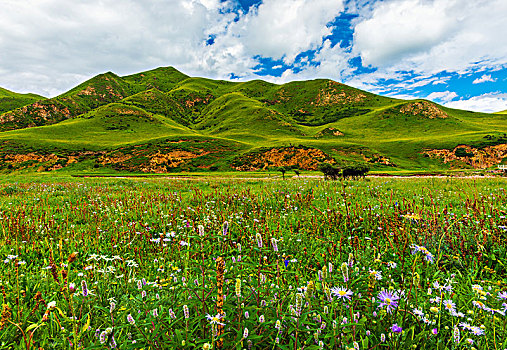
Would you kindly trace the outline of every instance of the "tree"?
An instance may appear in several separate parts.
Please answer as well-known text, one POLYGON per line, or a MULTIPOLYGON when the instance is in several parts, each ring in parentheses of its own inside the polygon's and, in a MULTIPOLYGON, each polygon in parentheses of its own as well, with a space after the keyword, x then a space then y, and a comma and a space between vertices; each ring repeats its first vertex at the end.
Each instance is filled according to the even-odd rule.
POLYGON ((363 165, 356 165, 352 166, 348 166, 343 169, 342 176, 345 178, 351 177, 354 179, 360 177, 364 178, 369 169, 367 166, 363 165))
POLYGON ((285 174, 287 170, 284 166, 280 167, 279 166, 278 171, 280 171, 282 173, 282 177, 285 181, 285 174))
POLYGON ((336 167, 328 163, 321 163, 319 166, 319 170, 324 173, 324 178, 327 179, 336 180, 340 177, 340 173, 341 169, 342 168, 336 167))

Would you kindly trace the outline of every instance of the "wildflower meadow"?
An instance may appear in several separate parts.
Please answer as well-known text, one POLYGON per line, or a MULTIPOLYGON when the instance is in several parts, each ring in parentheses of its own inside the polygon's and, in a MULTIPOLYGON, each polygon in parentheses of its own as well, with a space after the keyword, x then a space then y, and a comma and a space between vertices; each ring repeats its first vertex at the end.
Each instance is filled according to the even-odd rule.
POLYGON ((418 349, 507 349, 507 183, 505 179, 406 179, 368 178, 356 181, 326 181, 319 179, 258 180, 232 179, 171 180, 161 179, 72 179, 47 181, 10 180, 0 183, 0 349, 418 349))

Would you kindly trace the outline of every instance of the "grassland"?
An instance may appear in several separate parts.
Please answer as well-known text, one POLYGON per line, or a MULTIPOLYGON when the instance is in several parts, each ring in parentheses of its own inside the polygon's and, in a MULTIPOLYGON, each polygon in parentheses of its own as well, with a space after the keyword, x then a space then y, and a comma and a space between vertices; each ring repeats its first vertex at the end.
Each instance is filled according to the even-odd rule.
POLYGON ((0 114, 31 104, 37 101, 45 99, 44 97, 34 94, 22 94, 16 93, 0 87, 0 114))
MULTIPOLYGON (((58 97, 42 101, 0 115, 0 138, 3 159, 11 159, 23 149, 32 151, 33 162, 27 165, 14 161, 1 163, 0 168, 7 172, 55 169, 55 164, 36 160, 54 154, 68 154, 92 152, 116 152, 120 149, 136 145, 142 148, 159 140, 178 137, 182 139, 197 137, 215 142, 228 142, 242 145, 240 153, 229 152, 228 156, 211 163, 197 159, 184 159, 186 169, 198 170, 212 167, 228 172, 237 158, 249 152, 257 152, 262 148, 267 149, 301 145, 323 151, 340 164, 367 163, 375 170, 392 172, 408 170, 442 171, 459 168, 491 168, 507 157, 507 151, 487 148, 507 143, 507 122, 505 114, 484 114, 446 108, 425 100, 405 101, 379 96, 328 80, 321 79, 277 85, 258 80, 240 83, 189 77, 170 67, 122 77, 110 72, 95 77, 58 97), (449 162, 425 155, 425 150, 446 149, 453 153, 458 145, 467 145, 475 148, 470 157, 455 157, 449 162)), ((58 171, 71 173, 98 163, 91 156, 79 165, 65 163, 58 171)), ((146 162, 151 162, 155 154, 147 155, 146 162)), ((101 164, 113 170, 114 164, 101 164)), ((266 162, 264 169, 274 165, 266 162)), ((285 165, 282 160, 274 166, 285 165)), ((178 163, 172 159, 167 165, 178 163)))
POLYGON ((507 248, 507 183, 505 179, 373 179, 337 182, 307 179, 278 180, 209 178, 198 181, 181 181, 162 179, 79 179, 58 175, 49 181, 40 176, 1 177, 0 182, 0 256, 0 299, 2 306, 0 326, 0 349, 219 349, 502 349, 507 347, 507 248))

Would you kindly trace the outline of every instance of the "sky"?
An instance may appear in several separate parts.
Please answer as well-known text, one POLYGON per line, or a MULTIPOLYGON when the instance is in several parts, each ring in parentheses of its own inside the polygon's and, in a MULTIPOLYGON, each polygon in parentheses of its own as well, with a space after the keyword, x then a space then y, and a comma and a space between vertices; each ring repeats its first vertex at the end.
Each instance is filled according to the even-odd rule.
POLYGON ((507 0, 129 0, 0 0, 0 86, 16 92, 33 92, 49 97, 53 97, 100 73, 111 71, 119 75, 127 75, 163 66, 172 66, 188 75, 239 81, 262 79, 276 83, 321 78, 327 78, 382 95, 401 98, 425 98, 449 107, 486 112, 507 111, 507 0))

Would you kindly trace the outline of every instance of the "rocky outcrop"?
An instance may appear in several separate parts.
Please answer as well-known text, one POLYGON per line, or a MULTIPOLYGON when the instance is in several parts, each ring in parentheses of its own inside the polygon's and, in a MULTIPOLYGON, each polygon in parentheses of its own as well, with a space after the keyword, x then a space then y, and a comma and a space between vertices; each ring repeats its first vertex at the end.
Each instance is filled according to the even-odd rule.
POLYGON ((335 160, 324 152, 318 149, 299 146, 284 147, 265 149, 261 149, 257 151, 247 153, 236 158, 232 163, 232 168, 241 171, 247 171, 264 170, 273 167, 293 167, 306 170, 317 170, 320 163, 325 163, 334 164, 335 160))
POLYGON ((507 158, 507 144, 498 144, 500 145, 488 146, 481 148, 477 148, 467 145, 459 145, 452 149, 431 149, 421 152, 425 155, 431 158, 439 158, 445 163, 449 163, 453 166, 457 167, 461 167, 465 164, 476 169, 485 169, 500 164, 504 158, 507 158))

